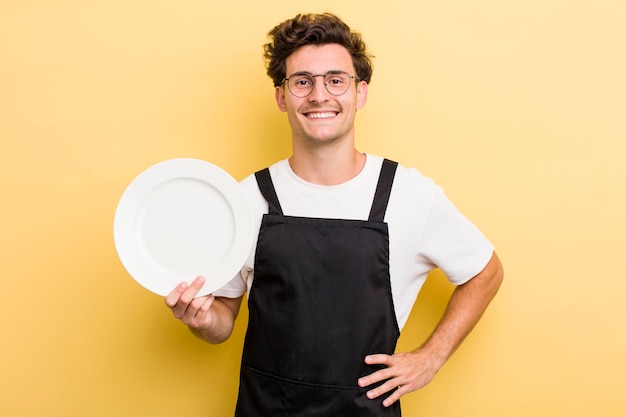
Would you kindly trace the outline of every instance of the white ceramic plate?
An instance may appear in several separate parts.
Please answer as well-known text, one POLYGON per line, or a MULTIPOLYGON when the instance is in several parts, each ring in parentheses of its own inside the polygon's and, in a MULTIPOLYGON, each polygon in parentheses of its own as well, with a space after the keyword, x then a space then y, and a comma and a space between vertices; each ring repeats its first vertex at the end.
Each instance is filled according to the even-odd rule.
POLYGON ((182 158, 164 161, 145 170, 130 183, 119 201, 114 220, 114 239, 117 251, 122 263, 131 276, 145 288, 157 294, 167 295, 182 281, 190 282, 199 275, 203 275, 207 281, 198 296, 209 294, 218 289, 231 280, 242 267, 250 251, 253 239, 253 227, 252 214, 249 203, 240 186, 228 173, 213 164, 195 159, 182 158))

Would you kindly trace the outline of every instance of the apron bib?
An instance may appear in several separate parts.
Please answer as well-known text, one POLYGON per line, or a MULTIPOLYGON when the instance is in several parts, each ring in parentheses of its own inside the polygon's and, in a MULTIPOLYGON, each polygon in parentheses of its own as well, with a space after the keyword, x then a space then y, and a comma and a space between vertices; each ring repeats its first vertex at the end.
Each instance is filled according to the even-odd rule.
POLYGON ((253 282, 248 299, 249 323, 244 343, 236 417, 397 417, 401 415, 399 402, 388 408, 382 406, 382 398, 371 400, 364 395, 371 387, 362 388, 357 385, 358 378, 376 371, 379 367, 365 365, 365 355, 377 353, 393 354, 399 334, 391 293, 389 270, 389 242, 387 225, 383 221, 397 163, 385 159, 368 221, 293 217, 283 215, 268 169, 255 173, 260 189, 269 204, 269 213, 263 216, 256 251, 253 282))

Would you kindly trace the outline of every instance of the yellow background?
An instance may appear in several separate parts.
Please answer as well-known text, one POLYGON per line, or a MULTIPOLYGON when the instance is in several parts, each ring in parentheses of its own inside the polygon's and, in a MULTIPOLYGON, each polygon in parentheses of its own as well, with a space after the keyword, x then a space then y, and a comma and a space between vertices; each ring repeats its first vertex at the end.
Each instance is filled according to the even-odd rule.
MULTIPOLYGON (((624 263, 626 244, 626 5, 622 0, 330 1, 288 1, 6 0, 0 1, 0 321, 0 414, 4 416, 230 416, 235 405, 238 366, 245 319, 239 321, 233 340, 215 347, 198 341, 170 315, 161 298, 145 290, 129 277, 117 258, 112 237, 113 216, 120 194, 137 174, 154 163, 179 156, 201 158, 221 166, 238 179, 290 153, 287 119, 275 107, 271 82, 266 76, 261 56, 267 30, 300 11, 334 11, 362 34, 376 57, 368 104, 357 117, 357 148, 415 166, 441 184, 458 207, 480 227, 496 246, 507 272, 502 290, 473 334, 429 386, 403 399, 406 416, 626 416, 626 278, 624 263)), ((418 346, 433 327, 452 288, 436 272, 428 282, 400 341, 401 350, 418 346)))

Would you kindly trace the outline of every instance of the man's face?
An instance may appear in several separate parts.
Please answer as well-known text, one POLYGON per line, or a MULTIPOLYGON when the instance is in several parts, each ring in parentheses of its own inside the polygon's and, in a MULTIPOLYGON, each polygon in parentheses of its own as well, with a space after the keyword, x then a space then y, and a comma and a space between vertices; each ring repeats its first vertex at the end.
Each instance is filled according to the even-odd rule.
MULTIPOLYGON (((294 96, 289 90, 286 82, 276 88, 276 100, 280 111, 287 112, 293 139, 308 142, 310 146, 316 143, 344 140, 353 140, 355 115, 356 111, 365 105, 367 94, 367 82, 351 79, 349 88, 344 94, 337 96, 331 94, 324 86, 324 77, 315 77, 315 82, 313 90, 308 96, 301 98, 294 96)), ((297 72, 306 72, 314 75, 325 74, 329 71, 344 71, 351 75, 356 75, 350 54, 343 46, 336 44, 309 45, 299 48, 286 59, 286 73, 288 77, 297 72)))

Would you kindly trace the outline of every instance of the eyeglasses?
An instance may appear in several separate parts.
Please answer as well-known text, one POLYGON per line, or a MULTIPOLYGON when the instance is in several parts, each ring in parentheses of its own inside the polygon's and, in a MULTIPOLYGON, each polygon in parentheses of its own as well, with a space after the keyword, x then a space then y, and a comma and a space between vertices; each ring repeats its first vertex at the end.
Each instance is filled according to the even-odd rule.
POLYGON ((316 77, 324 77, 324 86, 329 93, 335 96, 339 96, 345 93, 350 88, 350 79, 356 78, 344 71, 338 70, 331 70, 324 74, 313 74, 306 72, 296 72, 289 77, 282 80, 281 84, 286 82, 289 90, 295 97, 304 98, 311 94, 314 88, 316 77))

